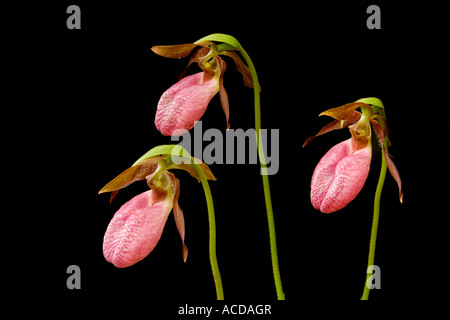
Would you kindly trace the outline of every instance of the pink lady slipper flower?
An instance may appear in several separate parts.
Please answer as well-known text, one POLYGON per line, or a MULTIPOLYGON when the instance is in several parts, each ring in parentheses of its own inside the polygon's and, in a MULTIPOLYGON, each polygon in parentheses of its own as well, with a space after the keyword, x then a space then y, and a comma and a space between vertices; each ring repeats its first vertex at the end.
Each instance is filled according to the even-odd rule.
POLYGON ((136 161, 133 165, 111 181, 99 191, 99 193, 112 192, 110 202, 114 199, 120 189, 124 188, 136 181, 145 179, 151 190, 144 192, 125 203, 115 214, 108 226, 104 236, 103 251, 105 259, 119 268, 129 267, 148 256, 155 247, 160 239, 169 214, 173 210, 176 225, 182 241, 182 255, 185 263, 189 252, 184 242, 185 236, 185 226, 183 213, 178 203, 180 188, 180 182, 168 169, 179 169, 184 170, 201 182, 203 186, 208 208, 208 217, 210 221, 210 262, 216 289, 217 299, 223 300, 223 291, 221 278, 217 261, 215 245, 216 241, 215 230, 214 207, 208 181, 216 179, 206 164, 190 156, 184 148, 176 145, 161 145, 151 149, 136 161))
POLYGON ((400 201, 402 201, 401 181, 397 170, 386 150, 388 142, 386 121, 382 108, 359 102, 355 102, 336 108, 328 110, 320 114, 330 116, 336 119, 321 130, 314 136, 307 139, 303 146, 307 145, 315 137, 336 129, 348 127, 351 133, 351 138, 336 145, 325 154, 319 162, 314 171, 311 182, 311 202, 314 207, 324 213, 330 213, 342 209, 356 197, 363 187, 369 173, 372 154, 371 133, 371 123, 375 130, 390 172, 398 183, 400 195, 400 201), (354 109, 361 108, 362 114, 354 109))
POLYGON ((134 166, 128 169, 101 189, 99 193, 114 191, 111 197, 111 202, 119 190, 135 181, 145 179, 151 189, 133 198, 123 205, 116 213, 109 224, 104 237, 103 248, 105 259, 119 268, 128 267, 147 257, 155 247, 160 239, 169 214, 173 210, 176 223, 183 245, 183 260, 186 261, 188 252, 186 245, 184 244, 185 228, 183 212, 178 204, 180 188, 179 180, 162 166, 157 163, 162 157, 155 157, 141 162, 138 166, 134 166))
POLYGON ((226 55, 232 57, 236 64, 237 68, 243 75, 245 84, 252 87, 251 75, 249 70, 236 53, 229 51, 221 51, 218 46, 211 42, 205 42, 198 44, 188 44, 169 46, 153 46, 152 51, 162 56, 170 58, 179 58, 188 56, 197 46, 201 46, 192 56, 189 61, 188 66, 193 62, 197 62, 202 71, 184 78, 185 69, 181 76, 181 80, 164 92, 159 101, 155 118, 155 123, 156 127, 163 135, 170 136, 180 135, 193 128, 195 124, 203 116, 209 103, 214 96, 219 92, 222 106, 226 116, 227 128, 229 128, 229 106, 227 93, 223 85, 223 76, 226 68, 226 64, 219 56, 219 54, 226 55))

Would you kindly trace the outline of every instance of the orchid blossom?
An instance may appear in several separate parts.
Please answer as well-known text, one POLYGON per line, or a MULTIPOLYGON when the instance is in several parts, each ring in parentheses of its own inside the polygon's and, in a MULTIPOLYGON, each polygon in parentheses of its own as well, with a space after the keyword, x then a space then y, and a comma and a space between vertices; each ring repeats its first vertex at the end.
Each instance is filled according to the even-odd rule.
POLYGON ((210 223, 210 259, 216 288, 217 298, 223 300, 222 284, 215 251, 215 230, 214 211, 211 194, 207 180, 216 180, 214 176, 206 164, 202 163, 197 159, 190 157, 184 149, 179 146, 169 145, 163 145, 152 149, 135 162, 132 166, 111 181, 99 191, 99 193, 112 192, 110 200, 112 202, 119 190, 126 187, 136 181, 145 179, 151 190, 142 193, 136 196, 123 205, 116 213, 109 224, 104 237, 103 252, 106 260, 112 263, 119 268, 124 268, 133 265, 148 256, 156 246, 162 234, 165 224, 170 213, 173 209, 176 225, 182 241, 182 253, 183 261, 186 262, 188 251, 185 241, 185 226, 183 213, 178 203, 180 192, 180 182, 169 169, 183 169, 202 182, 206 196, 210 223), (181 157, 175 150, 183 152, 181 157))
POLYGON ((370 130, 358 129, 359 124, 357 123, 349 127, 353 137, 338 144, 331 149, 326 154, 320 161, 315 170, 311 182, 311 201, 314 207, 324 213, 328 213, 336 211, 344 207, 355 198, 362 188, 368 175, 370 167, 372 149, 370 135, 370 130), (359 132, 366 132, 364 135, 359 132))
MULTIPOLYGON (((338 144, 329 150, 319 162, 314 171, 311 182, 311 201, 314 207, 324 213, 330 213, 342 209, 358 195, 362 188, 369 173, 372 154, 372 147, 371 140, 373 127, 382 152, 382 166, 379 180, 375 195, 374 210, 368 264, 368 271, 373 266, 374 261, 376 238, 379 217, 381 193, 387 169, 388 169, 398 185, 400 202, 403 202, 403 194, 400 176, 397 169, 389 155, 387 147, 391 145, 388 136, 388 130, 384 106, 378 98, 365 98, 348 104, 322 112, 319 116, 326 115, 336 119, 323 128, 314 136, 308 138, 304 143, 303 148, 316 137, 337 129, 350 128, 351 138, 338 144), (355 111, 360 108, 362 112, 355 111)), ((368 299, 369 293, 368 285, 365 285, 362 299, 368 299)))
MULTIPOLYGON (((130 266, 146 257, 155 247, 161 236, 168 217, 173 208, 175 220, 183 245, 183 259, 186 263, 188 250, 184 243, 185 229, 183 212, 178 204, 178 199, 180 191, 180 184, 178 179, 170 172, 156 162, 159 158, 153 158, 145 161, 140 165, 124 172, 119 179, 122 184, 128 182, 127 178, 136 179, 145 178, 151 190, 145 192, 133 198, 122 206, 115 214, 108 227, 104 237, 103 251, 106 259, 117 267, 122 268, 130 266), (134 174, 139 171, 138 175, 134 174)), ((99 192, 114 191, 118 187, 117 180, 113 180, 99 192)))
POLYGON ((314 207, 324 213, 334 212, 343 208, 357 196, 364 184, 369 172, 372 154, 372 148, 371 139, 372 135, 371 124, 377 134, 378 141, 383 150, 383 156, 392 175, 398 184, 400 201, 402 201, 403 196, 400 177, 394 164, 387 151, 387 147, 390 143, 387 135, 388 131, 384 114, 384 108, 376 109, 371 105, 361 102, 356 102, 322 112, 319 116, 326 115, 331 116, 336 120, 325 126, 314 136, 308 138, 302 147, 309 143, 316 137, 334 130, 349 127, 351 138, 336 145, 325 154, 316 167, 311 182, 311 201, 314 207), (363 113, 356 111, 357 108, 361 108, 363 113))
POLYGON ((229 120, 229 105, 227 93, 223 84, 223 76, 226 69, 226 62, 218 55, 225 55, 230 57, 235 61, 237 69, 243 74, 245 84, 252 87, 251 75, 249 69, 242 61, 237 54, 232 51, 226 50, 210 41, 206 41, 196 44, 188 44, 164 46, 156 46, 152 47, 152 51, 162 56, 170 58, 180 58, 188 56, 196 49, 190 58, 188 64, 188 68, 192 63, 196 62, 202 71, 184 78, 186 70, 182 72, 179 81, 163 93, 159 101, 155 118, 155 124, 157 128, 163 135, 170 136, 180 135, 193 128, 195 124, 204 114, 211 99, 219 92, 223 110, 225 114, 228 128, 230 127, 229 120))

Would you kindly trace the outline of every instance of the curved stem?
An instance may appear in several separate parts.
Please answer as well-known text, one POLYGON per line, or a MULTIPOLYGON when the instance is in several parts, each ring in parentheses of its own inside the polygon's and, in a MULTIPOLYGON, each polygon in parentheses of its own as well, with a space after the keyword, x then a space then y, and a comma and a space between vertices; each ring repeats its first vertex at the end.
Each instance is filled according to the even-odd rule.
POLYGON ((272 206, 269 181, 263 144, 260 140, 261 121, 260 100, 260 87, 257 75, 256 70, 250 58, 244 49, 241 46, 239 50, 246 61, 251 73, 253 82, 255 107, 255 126, 257 147, 259 159, 260 160, 261 172, 263 183, 265 202, 266 207, 269 231, 272 265, 277 295, 278 300, 284 300, 285 296, 283 291, 279 267, 276 239, 275 225, 272 206))
POLYGON ((192 159, 192 164, 199 177, 203 187, 207 204, 209 224, 209 250, 210 262, 216 289, 217 300, 224 300, 224 296, 223 291, 222 282, 217 260, 216 249, 216 234, 215 215, 213 202, 212 195, 210 189, 209 184, 205 175, 202 170, 192 159))
POLYGON ((376 190, 374 204, 374 211, 369 249, 368 266, 366 280, 364 286, 363 296, 362 294, 361 300, 368 300, 370 291, 370 289, 367 283, 372 274, 372 267, 374 264, 375 252, 377 236, 380 208, 380 203, 381 195, 386 175, 387 168, 387 164, 384 156, 382 151, 381 155, 382 157, 382 162, 380 174, 376 190))

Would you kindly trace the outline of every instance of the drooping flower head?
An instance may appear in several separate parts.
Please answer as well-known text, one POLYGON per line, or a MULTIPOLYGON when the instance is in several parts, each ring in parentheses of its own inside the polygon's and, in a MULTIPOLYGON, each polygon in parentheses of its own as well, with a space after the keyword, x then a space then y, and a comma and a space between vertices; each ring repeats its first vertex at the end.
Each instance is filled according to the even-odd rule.
POLYGON ((188 68, 192 63, 196 62, 202 71, 192 75, 184 77, 186 70, 181 74, 180 81, 175 84, 163 93, 159 101, 155 118, 155 124, 157 128, 162 134, 167 136, 180 135, 192 128, 195 124, 203 115, 211 99, 219 92, 222 107, 226 116, 227 128, 229 128, 229 108, 228 97, 223 84, 223 76, 226 69, 226 65, 223 59, 218 55, 225 55, 231 57, 236 63, 237 70, 241 72, 244 79, 244 83, 248 86, 253 87, 250 71, 244 63, 235 52, 228 50, 224 50, 223 46, 217 46, 212 42, 206 41, 195 44, 187 44, 167 46, 156 46, 152 47, 152 51, 162 56, 170 58, 180 58, 188 56, 196 49, 190 58, 188 64, 188 68))
MULTIPOLYGON (((145 258, 155 247, 161 237, 165 224, 170 213, 173 209, 176 225, 182 241, 182 249, 183 260, 186 261, 188 253, 187 247, 184 242, 185 236, 185 226, 183 213, 178 203, 180 191, 180 183, 173 173, 166 169, 173 168, 183 169, 195 176, 195 171, 186 164, 169 164, 170 160, 169 155, 162 155, 148 158, 129 168, 106 185, 99 193, 112 192, 111 201, 114 199, 120 189, 125 187, 136 181, 145 179, 151 190, 136 196, 123 205, 115 214, 109 224, 104 237, 103 248, 105 259, 120 268, 128 267, 145 258)), ((215 179, 207 166, 202 163, 202 170, 207 173, 208 179, 215 179)))
POLYGON ((396 168, 387 151, 390 142, 387 136, 388 130, 383 106, 380 100, 373 98, 368 98, 336 108, 330 109, 320 114, 331 116, 336 120, 327 125, 314 136, 310 137, 305 141, 304 146, 311 142, 315 137, 334 130, 348 127, 351 133, 351 138, 336 145, 325 154, 319 162, 314 171, 311 182, 311 201, 314 207, 324 213, 331 213, 343 208, 357 196, 363 187, 369 173, 372 153, 371 139, 372 135, 371 125, 373 126, 389 170, 399 186, 400 202, 403 197, 400 177, 396 168), (356 111, 357 107, 363 112, 356 111))

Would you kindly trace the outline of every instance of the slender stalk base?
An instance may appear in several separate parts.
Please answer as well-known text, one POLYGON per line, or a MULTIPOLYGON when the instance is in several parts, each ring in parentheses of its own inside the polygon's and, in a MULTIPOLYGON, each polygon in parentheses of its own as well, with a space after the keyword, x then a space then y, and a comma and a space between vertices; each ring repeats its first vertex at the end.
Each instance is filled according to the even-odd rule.
POLYGON ((272 206, 270 188, 265 155, 263 144, 260 138, 261 122, 260 99, 260 87, 255 68, 250 58, 244 49, 241 46, 240 51, 247 63, 251 73, 253 81, 255 108, 255 126, 257 147, 259 159, 260 160, 261 172, 263 183, 265 202, 268 222, 270 243, 272 265, 276 291, 278 300, 285 300, 285 295, 283 291, 279 267, 278 258, 276 239, 275 225, 272 206))
POLYGON ((202 38, 193 43, 198 44, 205 41, 213 41, 224 42, 215 48, 219 53, 228 50, 237 50, 241 53, 247 64, 250 70, 252 78, 254 90, 255 116, 255 124, 257 148, 261 167, 261 173, 263 180, 264 194, 268 220, 271 254, 274 277, 278 300, 284 300, 285 296, 282 287, 278 263, 278 256, 277 252, 275 228, 272 206, 270 192, 269 181, 267 173, 266 160, 262 144, 260 141, 261 119, 260 104, 260 88, 256 70, 251 59, 237 40, 237 39, 227 34, 215 33, 202 38))
POLYGON ((362 294, 361 300, 368 300, 370 291, 370 288, 368 282, 372 275, 371 268, 374 264, 375 252, 377 236, 380 208, 380 203, 381 195, 386 175, 387 168, 387 164, 385 159, 383 153, 381 153, 382 161, 381 169, 379 178, 376 190, 374 202, 374 211, 369 249, 368 266, 368 271, 364 287, 363 296, 362 294))
POLYGON ((224 296, 221 277, 218 265, 216 251, 216 232, 215 215, 213 201, 208 181, 200 167, 192 162, 195 169, 198 175, 203 186, 204 191, 207 204, 209 224, 209 250, 210 262, 214 280, 216 289, 217 300, 224 300, 224 296))

